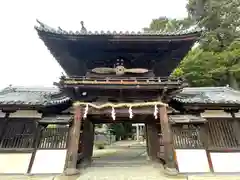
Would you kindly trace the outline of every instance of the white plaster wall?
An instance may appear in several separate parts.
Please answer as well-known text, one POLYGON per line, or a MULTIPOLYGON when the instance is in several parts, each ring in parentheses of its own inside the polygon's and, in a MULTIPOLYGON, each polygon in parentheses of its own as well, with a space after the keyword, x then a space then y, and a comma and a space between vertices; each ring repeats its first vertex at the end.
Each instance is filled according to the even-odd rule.
POLYGON ((0 173, 3 174, 23 174, 27 173, 28 168, 29 166, 30 160, 32 156, 32 153, 1 153, 0 156, 0 173))
POLYGON ((31 174, 40 174, 63 173, 65 164, 67 150, 63 149, 65 150, 37 150, 33 165, 32 167, 31 174))
POLYGON ((203 149, 177 149, 175 150, 176 154, 176 158, 179 171, 179 172, 184 173, 197 173, 206 172, 210 172, 210 169, 207 157, 206 151, 203 149))
POLYGON ((227 113, 222 110, 207 110, 203 113, 201 113, 201 116, 205 118, 212 118, 216 117, 227 118, 232 118, 232 117, 230 113, 227 113))
POLYGON ((14 118, 41 118, 42 116, 42 114, 37 112, 36 110, 17 110, 16 112, 12 113, 9 114, 9 117, 14 118))
POLYGON ((238 152, 233 152, 221 153, 213 152, 215 153, 210 153, 211 161, 212 159, 213 168, 214 172, 240 172, 240 153, 238 152))
POLYGON ((240 118, 240 112, 236 113, 235 112, 235 116, 238 118, 240 118))

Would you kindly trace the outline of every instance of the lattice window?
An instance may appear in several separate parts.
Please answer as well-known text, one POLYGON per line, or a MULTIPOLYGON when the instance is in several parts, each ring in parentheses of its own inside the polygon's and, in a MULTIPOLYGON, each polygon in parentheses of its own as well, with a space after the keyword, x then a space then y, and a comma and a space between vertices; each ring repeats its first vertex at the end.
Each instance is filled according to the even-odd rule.
POLYGON ((37 129, 36 128, 35 122, 33 120, 29 121, 26 122, 25 120, 21 119, 15 119, 13 120, 9 120, 7 125, 5 129, 4 130, 3 136, 1 138, 0 148, 15 148, 13 149, 20 148, 33 148, 34 136, 37 129))
MULTIPOLYGON (((0 118, 0 136, 2 135, 5 124, 5 119, 4 118, 0 118)), ((0 138, 1 138, 2 137, 0 137, 0 138)))
POLYGON ((200 148, 204 148, 202 140, 201 142, 200 132, 201 130, 200 125, 176 125, 172 127, 173 133, 173 139, 174 147, 180 149, 185 149, 190 148, 190 149, 194 148, 195 149, 200 148))
POLYGON ((228 120, 210 120, 208 121, 209 133, 209 139, 208 146, 211 148, 215 148, 213 147, 220 148, 234 148, 239 147, 237 140, 237 139, 234 133, 232 121, 228 120))
POLYGON ((65 126, 56 126, 58 127, 45 128, 43 131, 42 129, 40 141, 38 148, 41 149, 63 149, 67 148, 67 143, 69 127, 65 126))

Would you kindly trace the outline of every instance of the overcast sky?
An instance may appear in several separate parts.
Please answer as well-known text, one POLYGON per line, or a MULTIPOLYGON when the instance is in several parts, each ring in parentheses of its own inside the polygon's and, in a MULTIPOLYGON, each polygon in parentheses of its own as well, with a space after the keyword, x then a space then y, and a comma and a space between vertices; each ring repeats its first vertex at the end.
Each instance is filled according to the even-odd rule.
POLYGON ((93 31, 97 30, 136 31, 141 31, 143 27, 148 26, 152 19, 162 16, 166 16, 174 18, 180 18, 185 17, 187 13, 185 8, 187 0, 100 0, 17 0, 2 0, 0 3, 0 58, 0 87, 1 89, 11 84, 21 86, 52 86, 53 82, 57 81, 63 71, 44 45, 42 41, 38 37, 34 27, 37 19, 53 27, 60 27, 67 30, 80 30, 80 21, 83 20, 87 29, 93 31))

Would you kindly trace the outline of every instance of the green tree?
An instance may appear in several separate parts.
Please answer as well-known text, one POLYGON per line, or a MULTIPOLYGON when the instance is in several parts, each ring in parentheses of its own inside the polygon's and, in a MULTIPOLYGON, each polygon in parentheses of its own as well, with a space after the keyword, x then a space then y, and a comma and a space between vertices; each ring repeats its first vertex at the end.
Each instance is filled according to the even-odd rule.
POLYGON ((188 0, 187 9, 189 14, 188 18, 182 20, 170 19, 165 17, 153 20, 148 28, 144 30, 150 30, 173 31, 185 29, 191 27, 195 24, 204 29, 201 40, 199 42, 198 47, 193 49, 184 59, 179 66, 172 74, 172 76, 184 76, 192 86, 217 86, 229 84, 232 87, 238 89, 240 80, 240 63, 239 56, 240 47, 239 43, 240 31, 240 0, 188 0))
POLYGON ((209 54, 211 51, 212 57, 207 61, 211 61, 211 63, 205 62, 205 69, 213 68, 211 70, 206 72, 208 77, 212 77, 212 85, 221 84, 229 84, 232 88, 238 89, 240 70, 240 62, 239 58, 240 44, 238 39, 240 35, 240 0, 189 0, 187 7, 189 15, 193 19, 198 22, 198 25, 206 30, 200 42, 200 48, 204 50, 201 52, 203 55, 200 59, 204 60, 209 54), (208 65, 211 64, 212 66, 208 65))
POLYGON ((173 32, 181 30, 183 30, 187 29, 192 26, 193 22, 192 20, 188 18, 182 19, 173 19, 165 17, 160 17, 157 19, 153 19, 149 27, 143 29, 145 32, 150 31, 156 31, 169 32, 173 32))
POLYGON ((240 48, 237 47, 235 41, 229 48, 221 52, 205 51, 199 47, 194 49, 187 55, 178 68, 176 68, 172 75, 177 77, 181 76, 187 79, 191 86, 223 86, 229 83, 233 88, 238 89, 238 85, 240 73, 240 59, 239 61, 240 55, 240 48))
POLYGON ((240 23, 240 0, 189 0, 187 5, 187 9, 189 14, 189 17, 197 22, 200 27, 205 29, 207 31, 202 38, 201 42, 202 48, 207 50, 220 51, 225 50, 235 39, 239 37, 240 33, 239 31, 240 23))
POLYGON ((109 127, 112 131, 112 133, 116 136, 116 140, 119 140, 123 138, 126 133, 125 129, 122 123, 113 123, 109 125, 109 127))

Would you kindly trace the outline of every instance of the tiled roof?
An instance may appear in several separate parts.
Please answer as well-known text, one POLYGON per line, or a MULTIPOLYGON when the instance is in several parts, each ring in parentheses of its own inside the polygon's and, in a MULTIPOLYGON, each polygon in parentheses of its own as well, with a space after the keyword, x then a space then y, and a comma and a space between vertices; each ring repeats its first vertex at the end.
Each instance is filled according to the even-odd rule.
POLYGON ((182 92, 175 96, 173 99, 181 103, 194 104, 192 103, 201 104, 232 104, 239 105, 240 108, 240 91, 237 91, 229 87, 197 87, 195 88, 184 88, 182 92))
POLYGON ((200 33, 203 31, 200 29, 189 29, 172 32, 158 31, 140 32, 133 32, 135 31, 130 32, 128 31, 124 32, 120 31, 121 32, 113 31, 102 31, 98 32, 98 31, 93 32, 89 31, 66 31, 59 27, 57 29, 49 26, 37 20, 37 22, 40 24, 37 26, 35 26, 35 29, 39 31, 42 31, 54 34, 73 35, 73 36, 84 35, 119 35, 128 36, 126 35, 133 36, 141 36, 145 35, 147 36, 151 35, 168 36, 173 36, 186 35, 191 34, 200 33))
MULTIPOLYGON (((54 105, 59 104, 70 101, 70 98, 64 95, 60 92, 58 88, 53 88, 21 87, 8 87, 0 91, 0 105, 27 105, 38 106, 36 105, 45 106, 54 105)), ((181 92, 173 98, 173 100, 181 103, 190 104, 231 104, 236 105, 240 107, 240 92, 228 87, 197 87, 195 88, 184 88, 182 92, 181 92)))
POLYGON ((0 105, 24 105, 41 106, 46 106, 58 104, 66 102, 70 100, 70 98, 60 94, 60 91, 56 88, 46 88, 28 87, 30 88, 24 87, 12 87, 10 86, 0 91, 0 105))

